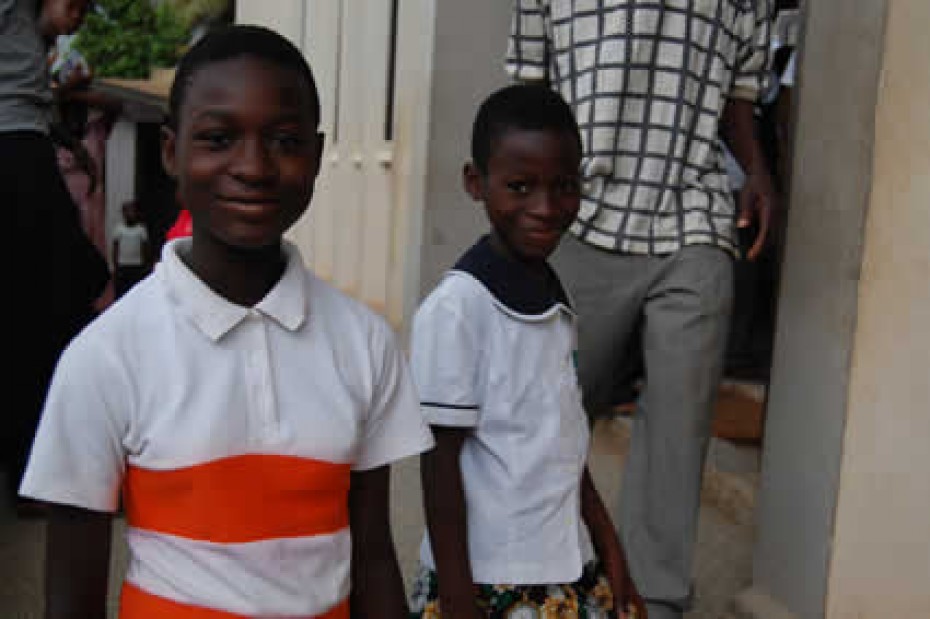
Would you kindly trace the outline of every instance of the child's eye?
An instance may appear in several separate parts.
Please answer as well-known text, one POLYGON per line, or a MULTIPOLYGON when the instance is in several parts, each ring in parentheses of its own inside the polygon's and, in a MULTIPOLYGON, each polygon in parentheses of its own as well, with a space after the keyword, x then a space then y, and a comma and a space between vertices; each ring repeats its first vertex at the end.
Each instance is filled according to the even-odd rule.
POLYGON ((506 187, 512 192, 524 195, 528 194, 530 189, 529 183, 522 181, 510 181, 506 183, 506 187))
POLYGON ((274 146, 286 151, 294 151, 299 149, 304 145, 306 141, 299 133, 287 131, 281 131, 273 133, 270 140, 274 146))
POLYGON ((194 134, 194 140, 205 145, 212 150, 221 150, 229 147, 232 142, 232 137, 228 132, 220 130, 205 130, 194 134))

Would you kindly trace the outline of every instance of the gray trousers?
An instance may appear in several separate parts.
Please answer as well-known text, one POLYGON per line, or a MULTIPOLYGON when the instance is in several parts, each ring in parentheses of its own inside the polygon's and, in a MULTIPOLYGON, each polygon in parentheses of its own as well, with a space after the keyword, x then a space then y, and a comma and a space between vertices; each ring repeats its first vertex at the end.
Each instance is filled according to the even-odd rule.
POLYGON ((595 415, 612 405, 613 377, 624 375, 631 337, 641 335, 646 385, 639 398, 620 499, 619 529, 635 583, 648 604, 651 619, 678 618, 690 604, 692 560, 696 534, 703 466, 713 417, 713 408, 721 375, 733 294, 733 267, 730 255, 712 246, 689 246, 669 256, 647 256, 612 254, 586 245, 567 234, 551 260, 574 300, 579 317, 579 376, 589 414, 595 415))

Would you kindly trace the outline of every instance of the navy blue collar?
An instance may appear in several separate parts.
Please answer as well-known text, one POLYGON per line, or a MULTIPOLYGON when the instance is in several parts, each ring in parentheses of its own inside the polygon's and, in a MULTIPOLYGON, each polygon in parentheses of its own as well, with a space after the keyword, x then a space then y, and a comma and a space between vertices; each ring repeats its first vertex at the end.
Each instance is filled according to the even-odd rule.
POLYGON ((497 300, 511 310, 520 314, 535 315, 547 313, 557 304, 571 310, 571 305, 558 277, 553 269, 546 263, 542 281, 539 273, 534 271, 519 261, 501 254, 491 246, 490 236, 485 235, 458 260, 453 269, 467 273, 479 280, 497 300))

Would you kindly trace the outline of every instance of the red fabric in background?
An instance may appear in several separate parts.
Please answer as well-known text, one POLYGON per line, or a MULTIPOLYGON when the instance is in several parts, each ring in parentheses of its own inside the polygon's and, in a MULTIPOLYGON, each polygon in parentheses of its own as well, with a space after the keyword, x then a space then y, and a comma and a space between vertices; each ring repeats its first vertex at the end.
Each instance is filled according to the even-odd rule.
POLYGON ((166 232, 166 240, 171 240, 177 238, 187 237, 192 235, 192 220, 189 211, 185 209, 182 209, 171 228, 166 232))

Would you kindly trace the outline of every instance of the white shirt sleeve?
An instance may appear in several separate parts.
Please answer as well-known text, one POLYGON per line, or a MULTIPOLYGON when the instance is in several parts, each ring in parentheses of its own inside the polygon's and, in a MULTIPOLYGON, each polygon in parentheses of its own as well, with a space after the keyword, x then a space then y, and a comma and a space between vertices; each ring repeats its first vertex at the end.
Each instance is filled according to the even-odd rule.
POLYGON ((380 369, 380 376, 376 383, 371 407, 362 429, 362 437, 359 451, 352 468, 357 471, 370 470, 431 449, 434 445, 433 437, 418 411, 418 400, 406 361, 397 345, 392 330, 385 324, 380 324, 373 338, 373 351, 380 369))
POLYGON ((52 380, 26 472, 20 490, 21 495, 44 501, 75 506, 98 511, 113 512, 118 508, 119 493, 125 468, 124 438, 129 430, 128 400, 119 364, 110 363, 106 353, 80 335, 62 355, 52 380))
POLYGON ((773 20, 772 0, 759 0, 738 17, 739 44, 737 50, 732 89, 728 96, 747 100, 756 101, 767 88, 771 79, 770 70, 770 55, 773 20))
POLYGON ((421 307, 414 318, 411 345, 411 361, 415 380, 420 396, 421 409, 426 420, 432 425, 458 427, 474 427, 478 425, 481 403, 477 387, 480 349, 479 341, 474 332, 475 325, 469 324, 459 310, 447 299, 434 299, 421 307))

